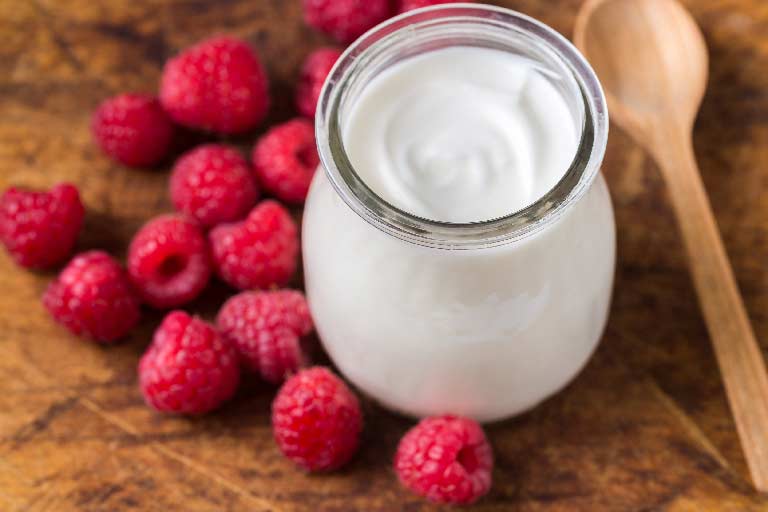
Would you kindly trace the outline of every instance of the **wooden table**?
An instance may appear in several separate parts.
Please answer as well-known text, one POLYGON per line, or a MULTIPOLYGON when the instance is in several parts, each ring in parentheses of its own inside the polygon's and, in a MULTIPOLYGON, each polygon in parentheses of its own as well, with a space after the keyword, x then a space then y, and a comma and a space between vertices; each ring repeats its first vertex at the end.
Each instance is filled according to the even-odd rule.
MULTIPOLYGON (((0 425, 0 511, 210 510, 361 511, 434 510, 431 506, 401 489, 389 467, 393 449, 410 422, 367 404, 363 448, 349 468, 328 476, 304 476, 280 455, 271 438, 268 413, 273 388, 250 381, 221 412, 197 419, 160 416, 143 405, 136 383, 136 362, 162 315, 150 313, 126 343, 105 348, 72 338, 48 319, 38 299, 51 275, 19 271, 4 253, 0 257, 0 425)), ((707 335, 698 309, 666 194, 654 164, 618 130, 613 131, 604 168, 613 194, 618 222, 619 261, 611 321, 599 350, 584 372, 565 391, 521 418, 488 427, 497 460, 492 493, 474 508, 483 511, 768 510, 768 501, 752 492, 707 335)), ((275 97, 270 123, 292 117, 292 88, 303 55, 325 40, 301 24, 299 0, 103 0, 0 0, 0 189, 13 184, 42 187, 67 179, 79 185, 89 212, 80 248, 104 247, 122 256, 132 233, 150 216, 170 209, 166 191, 167 171, 134 171, 109 162, 93 147, 88 130, 89 114, 101 99, 124 90, 155 90, 162 62, 178 49, 216 32, 229 32, 251 40, 266 58, 275 97)), ((706 35, 712 54, 712 82, 696 129, 696 146, 706 184, 758 336, 768 349, 768 57, 768 4, 763 0, 687 0, 706 35)), ((535 16, 569 35, 580 0, 510 0, 499 3, 535 16)), ((189 308, 210 318, 229 291, 216 284, 209 295, 189 308)), ((256 134, 235 140, 247 149, 256 134)))

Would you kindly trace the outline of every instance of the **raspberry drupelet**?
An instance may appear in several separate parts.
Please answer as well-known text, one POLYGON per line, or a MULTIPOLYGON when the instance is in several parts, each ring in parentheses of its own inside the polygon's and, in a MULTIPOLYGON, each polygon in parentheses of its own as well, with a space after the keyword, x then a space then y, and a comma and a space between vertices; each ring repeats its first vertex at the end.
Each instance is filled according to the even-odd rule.
POLYGON ((150 166, 157 164, 167 155, 172 142, 174 131, 173 125, 157 99, 153 96, 143 94, 127 93, 105 100, 94 113, 91 124, 92 134, 98 146, 110 157, 126 165, 135 167, 150 166))
POLYGON ((277 202, 270 200, 264 200, 253 209, 245 220, 236 223, 222 224, 210 231, 209 236, 215 268, 219 276, 232 287, 244 290, 274 286, 283 286, 290 280, 298 265, 299 246, 298 229, 290 214, 277 202))
POLYGON ((274 127, 258 140, 253 150, 252 157, 255 172, 263 188, 281 200, 293 204, 300 204, 305 200, 313 177, 319 162, 314 133, 314 128, 311 122, 301 117, 274 127))
POLYGON ((88 337, 98 342, 107 343, 115 341, 124 336, 138 323, 140 316, 140 303, 123 269, 113 258, 103 251, 89 251, 75 257, 49 286, 43 296, 43 303, 53 319, 76 335, 88 337))
POLYGON ((421 495, 434 502, 457 504, 470 504, 486 494, 491 487, 493 462, 492 450, 480 425, 470 419, 448 415, 423 419, 401 439, 394 459, 394 468, 402 484, 417 494, 421 495))
POLYGON ((420 8, 443 4, 455 3, 459 2, 466 3, 472 3, 472 0, 397 0, 398 7, 396 12, 401 13, 420 8))
POLYGON ((309 54, 303 63, 297 88, 295 101, 298 112, 303 115, 311 119, 314 118, 319 98, 325 81, 332 68, 342 53, 341 49, 333 47, 324 47, 316 50, 309 54))
POLYGON ((392 14, 390 0, 303 0, 304 16, 305 22, 310 26, 332 37, 341 43, 348 44, 376 25, 385 20, 392 14))
POLYGON ((241 359, 246 367, 256 372, 265 380, 272 383, 282 382, 287 376, 296 372, 304 365, 307 359, 301 344, 301 338, 309 334, 313 328, 313 323, 305 297, 301 292, 294 290, 278 290, 274 291, 253 291, 243 292, 227 300, 218 313, 216 324, 222 335, 236 347, 241 359))
POLYGON ((248 163, 236 149, 228 146, 216 144, 207 144, 194 149, 180 157, 174 166, 170 181, 170 196, 175 208, 179 211, 195 219, 204 226, 214 226, 220 223, 241 220, 255 204, 259 195, 255 177, 248 163))
POLYGON ((203 414, 218 407, 233 396, 239 383, 239 369, 237 357, 234 347, 224 340, 212 326, 181 311, 173 311, 168 314, 155 332, 152 343, 142 357, 138 366, 140 388, 146 403, 158 411, 182 414, 203 414))
POLYGON ((80 233, 85 211, 76 188, 69 184, 58 184, 49 191, 32 191, 10 188, 0 198, 0 240, 16 263, 22 267, 38 269, 49 268, 63 262, 70 254, 80 233))
POLYGON ((189 128, 226 134, 242 133, 254 127, 265 117, 270 103, 267 76, 258 55, 245 41, 229 36, 217 36, 198 43, 167 62, 163 70, 160 87, 160 102, 174 121, 189 128))
POLYGON ((287 380, 279 391, 272 405, 272 422, 275 439, 280 449, 285 456, 307 471, 329 471, 339 468, 348 462, 357 450, 362 426, 362 415, 358 400, 343 381, 325 367, 314 367, 302 371, 287 380))
POLYGON ((131 241, 128 252, 128 269, 131 279, 144 302, 153 307, 163 309, 176 307, 192 301, 200 294, 207 284, 212 271, 212 267, 209 248, 204 234, 196 223, 182 215, 174 214, 166 214, 151 220, 140 229, 131 241))

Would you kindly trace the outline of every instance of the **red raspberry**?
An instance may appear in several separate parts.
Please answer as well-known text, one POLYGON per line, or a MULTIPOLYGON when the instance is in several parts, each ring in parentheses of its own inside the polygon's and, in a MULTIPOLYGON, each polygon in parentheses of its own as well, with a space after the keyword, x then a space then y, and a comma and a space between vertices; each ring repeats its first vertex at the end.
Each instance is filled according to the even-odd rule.
POLYGON ((54 319, 75 334, 89 337, 99 342, 112 342, 124 336, 138 323, 140 316, 139 300, 132 289, 128 278, 121 266, 110 256, 102 251, 89 251, 75 257, 49 286, 43 296, 43 303, 54 319))
POLYGON ((170 192, 172 201, 176 209, 194 218, 205 226, 212 226, 224 222, 229 222, 242 219, 254 205, 258 197, 258 191, 255 179, 248 163, 236 149, 223 145, 209 144, 197 148, 183 155, 175 164, 170 181, 170 192))
POLYGON ((305 199, 312 179, 319 162, 312 123, 306 119, 296 118, 271 129, 258 141, 253 150, 252 158, 257 177, 264 188, 281 200, 292 203, 302 203, 305 199))
POLYGON ((317 105, 323 85, 328 75, 336 62, 342 53, 342 50, 334 47, 324 47, 316 50, 309 55, 304 61, 301 72, 295 98, 297 109, 300 114, 310 118, 314 117, 317 105))
POLYGON ((305 22, 316 29, 329 35, 344 44, 350 43, 367 31, 386 19, 391 15, 390 0, 303 0, 305 22))
POLYGON ((272 405, 272 422, 275 439, 283 454, 304 469, 310 471, 327 471, 339 468, 351 459, 358 447, 360 433, 362 429, 362 413, 357 399, 344 382, 325 367, 314 367, 302 371, 287 380, 279 391, 272 405))
POLYGON ((299 250, 298 230, 289 213, 277 202, 267 199, 255 207, 244 221, 219 225, 209 233, 213 256, 214 264, 220 277, 235 288, 243 289, 262 288, 285 285, 295 272, 299 250))
POLYGON ((400 442, 395 456, 394 467, 402 484, 418 494, 438 503, 469 504, 475 501, 487 493, 491 487, 493 460, 492 450, 481 427, 473 420, 452 416, 443 416, 424 419, 406 433, 400 442))
POLYGON ((47 268, 62 262, 68 257, 77 239, 83 222, 84 210, 77 189, 70 184, 59 184, 47 192, 37 191, 26 191, 13 188, 8 189, 0 198, 0 239, 16 263, 26 268, 47 268))
POLYGON ((232 37, 218 36, 204 41, 186 50, 165 64, 160 84, 160 100, 171 118, 180 124, 191 128, 228 134, 241 133, 254 127, 265 117, 269 104, 268 80, 264 69, 257 54, 246 42, 232 37))
POLYGON ((168 214, 157 217, 145 224, 134 237, 129 247, 128 256, 128 270, 134 285, 145 302, 155 308, 171 308, 193 301, 206 286, 210 276, 212 267, 207 243, 204 234, 194 222, 180 215, 168 214))
POLYGON ((156 98, 148 95, 127 93, 105 100, 98 108, 92 118, 91 128, 96 143, 107 155, 128 166, 151 166, 156 164, 167 155, 173 136, 173 125, 156 98))
POLYGON ((442 4, 462 2, 471 4, 472 0, 398 0, 398 8, 397 12, 401 13, 420 8, 442 4))
POLYGON ((140 387, 146 403, 158 411, 185 414, 203 414, 216 408, 233 396, 239 383, 239 367, 235 349, 219 335, 211 325, 182 311, 173 311, 168 314, 155 332, 151 344, 142 357, 138 367, 140 387))
POLYGON ((281 382, 288 375, 294 373, 305 364, 306 358, 301 347, 301 338, 312 332, 313 324, 305 298, 301 292, 293 290, 280 290, 265 292, 243 292, 229 299, 218 313, 216 324, 222 335, 236 347, 241 359, 248 368, 259 373, 264 380, 274 383, 281 382))

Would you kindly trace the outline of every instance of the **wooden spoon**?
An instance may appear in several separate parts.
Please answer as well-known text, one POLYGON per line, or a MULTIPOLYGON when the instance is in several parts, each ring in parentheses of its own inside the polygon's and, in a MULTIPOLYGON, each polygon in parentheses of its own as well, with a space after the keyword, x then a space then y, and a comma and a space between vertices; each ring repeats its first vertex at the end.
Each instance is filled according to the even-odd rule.
POLYGON ((754 484, 759 491, 768 491, 768 378, 762 356, 747 315, 697 167, 691 137, 694 121, 706 88, 708 69, 708 56, 703 36, 689 13, 675 0, 587 0, 576 19, 575 42, 594 67, 604 86, 612 119, 651 154, 659 166, 665 179, 683 238, 699 300, 711 338, 741 442, 754 484))

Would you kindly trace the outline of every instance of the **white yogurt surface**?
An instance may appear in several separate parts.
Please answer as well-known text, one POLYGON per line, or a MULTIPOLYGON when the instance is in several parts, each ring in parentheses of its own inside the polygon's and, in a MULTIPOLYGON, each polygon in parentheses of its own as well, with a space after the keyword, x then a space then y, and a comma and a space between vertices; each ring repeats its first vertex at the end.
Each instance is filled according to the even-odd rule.
MULTIPOLYGON (((413 416, 454 413, 489 422, 525 411, 566 385, 585 364, 602 334, 609 306, 615 259, 615 228, 609 194, 602 176, 598 176, 587 193, 543 229, 523 239, 494 248, 449 250, 417 246, 386 234, 356 215, 335 191, 321 169, 316 174, 305 206, 302 241, 307 295, 320 338, 333 361, 354 385, 386 406, 413 416)), ((444 221, 475 221, 506 215, 538 199, 560 179, 575 154, 578 130, 565 101, 529 60, 494 50, 462 47, 435 51, 397 64, 371 81, 343 117, 344 143, 357 171, 373 190, 395 205, 417 215, 444 221)))
POLYGON ((386 70, 374 79, 351 107, 344 129, 344 142, 351 162, 360 176, 377 194, 395 206, 421 217, 450 222, 474 222, 505 216, 536 201, 557 183, 575 155, 578 141, 574 120, 563 98, 533 60, 496 50, 474 47, 453 47, 414 57, 386 70))

